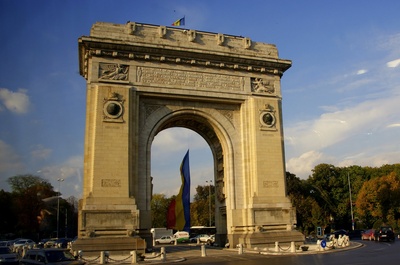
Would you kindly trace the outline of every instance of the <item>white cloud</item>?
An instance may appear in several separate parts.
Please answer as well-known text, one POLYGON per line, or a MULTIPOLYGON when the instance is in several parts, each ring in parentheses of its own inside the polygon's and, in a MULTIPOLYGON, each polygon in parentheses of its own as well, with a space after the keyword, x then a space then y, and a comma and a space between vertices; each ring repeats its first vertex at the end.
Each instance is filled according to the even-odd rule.
POLYGON ((399 66, 400 66, 400 59, 395 59, 397 60, 393 60, 386 63, 387 67, 391 68, 395 68, 399 66))
POLYGON ((82 189, 83 179, 82 180, 83 172, 83 158, 80 154, 69 158, 60 165, 55 165, 44 167, 37 172, 40 176, 48 180, 53 186, 57 191, 60 186, 61 193, 70 196, 75 196, 76 198, 80 198, 82 193, 82 189), (61 182, 58 182, 58 179, 65 179, 61 182))
POLYGON ((398 163, 397 157, 400 153, 391 158, 389 154, 397 153, 389 146, 384 146, 381 142, 380 136, 384 135, 384 141, 392 143, 391 145, 395 145, 399 143, 397 134, 389 131, 388 128, 395 128, 400 126, 398 118, 400 115, 400 109, 398 109, 398 102, 400 102, 400 96, 395 94, 389 94, 387 98, 378 99, 365 101, 350 107, 344 108, 338 111, 324 113, 314 120, 304 121, 285 128, 285 143, 287 150, 287 169, 292 173, 304 178, 310 174, 313 167, 320 163, 332 163, 336 165, 348 166, 353 164, 369 166, 379 166, 386 163, 398 163), (345 157, 347 151, 348 155, 352 153, 351 157, 345 157), (371 137, 369 141, 364 137, 371 137), (364 141, 370 145, 363 145, 364 141))
POLYGON ((360 75, 364 74, 368 72, 369 71, 365 69, 361 69, 359 70, 358 70, 356 74, 359 75, 360 75))
POLYGON ((48 158, 52 152, 52 150, 48 148, 44 148, 42 145, 38 145, 33 148, 35 149, 31 151, 31 155, 34 160, 43 160, 48 158))
POLYGON ((2 189, 7 191, 11 190, 7 182, 8 178, 21 173, 22 170, 25 170, 25 166, 23 162, 21 157, 17 154, 13 147, 4 142, 5 141, 0 140, 0 190, 2 189))
POLYGON ((289 159, 286 163, 286 170, 297 175, 299 178, 300 176, 304 178, 309 175, 311 174, 311 170, 314 166, 323 162, 325 163, 324 155, 320 152, 316 151, 309 151, 307 152, 302 154, 298 157, 293 158, 289 159))
MULTIPOLYGON (((7 173, 10 172, 14 172, 18 171, 24 167, 20 157, 11 146, 4 142, 4 141, 0 140, 0 170, 1 176, 3 176, 7 173)), ((7 178, 9 177, 11 176, 7 176, 7 178)))
POLYGON ((352 107, 347 108, 340 111, 322 114, 318 119, 302 122, 295 125, 285 128, 286 136, 291 139, 290 144, 299 146, 301 149, 306 151, 315 150, 333 145, 343 140, 367 131, 371 128, 380 127, 386 127, 386 124, 391 124, 393 118, 397 119, 400 114, 398 107, 398 102, 400 102, 400 96, 393 96, 386 99, 379 99, 372 101, 366 101, 352 107))
POLYGON ((5 88, 1 88, 0 91, 0 103, 7 109, 12 112, 19 114, 23 114, 27 112, 29 108, 30 104, 29 96, 27 95, 27 91, 28 90, 20 89, 16 92, 11 91, 5 88))
POLYGON ((400 123, 393 123, 391 124, 390 124, 386 127, 389 128, 400 127, 400 123))

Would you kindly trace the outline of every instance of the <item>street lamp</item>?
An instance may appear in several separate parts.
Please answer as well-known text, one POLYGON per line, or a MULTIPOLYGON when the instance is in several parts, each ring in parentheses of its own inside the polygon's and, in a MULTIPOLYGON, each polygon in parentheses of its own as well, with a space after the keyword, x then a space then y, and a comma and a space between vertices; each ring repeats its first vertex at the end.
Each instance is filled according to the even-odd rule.
POLYGON ((209 185, 209 197, 208 195, 209 199, 209 226, 210 228, 212 224, 211 215, 211 188, 212 180, 207 181, 205 182, 209 184, 208 187, 209 185))
POLYGON ((63 178, 58 178, 57 180, 59 184, 58 194, 57 207, 57 234, 56 234, 58 239, 59 235, 59 207, 60 201, 61 191, 60 193, 61 182, 65 181, 64 180, 63 178))
POLYGON ((350 181, 349 172, 347 172, 348 178, 349 191, 350 203, 351 212, 352 226, 352 231, 354 231, 354 218, 353 214, 352 199, 351 185, 350 181))

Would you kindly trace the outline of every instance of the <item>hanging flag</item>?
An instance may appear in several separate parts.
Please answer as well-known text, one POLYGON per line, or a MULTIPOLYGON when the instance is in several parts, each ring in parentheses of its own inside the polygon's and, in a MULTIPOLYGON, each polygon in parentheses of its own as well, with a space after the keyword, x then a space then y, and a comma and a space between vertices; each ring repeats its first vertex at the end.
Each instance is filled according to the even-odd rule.
POLYGON ((180 167, 181 179, 182 182, 180 190, 176 198, 172 200, 168 208, 167 219, 167 229, 174 229, 180 231, 185 231, 190 232, 190 179, 189 156, 189 149, 184 157, 180 167))
POLYGON ((173 23, 172 22, 172 26, 184 26, 185 24, 185 17, 182 18, 177 20, 173 23))

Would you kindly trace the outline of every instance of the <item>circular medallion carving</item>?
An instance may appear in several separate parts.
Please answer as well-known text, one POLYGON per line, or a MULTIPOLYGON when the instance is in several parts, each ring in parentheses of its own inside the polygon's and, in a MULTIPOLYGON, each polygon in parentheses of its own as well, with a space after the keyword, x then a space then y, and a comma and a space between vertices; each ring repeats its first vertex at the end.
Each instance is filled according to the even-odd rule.
POLYGON ((265 126, 270 127, 274 126, 276 122, 275 115, 271 112, 262 112, 260 116, 260 122, 265 126))
POLYGON ((104 110, 103 108, 104 113, 108 118, 112 118, 114 119, 118 118, 122 115, 123 111, 123 107, 121 103, 117 101, 107 101, 104 105, 104 110))

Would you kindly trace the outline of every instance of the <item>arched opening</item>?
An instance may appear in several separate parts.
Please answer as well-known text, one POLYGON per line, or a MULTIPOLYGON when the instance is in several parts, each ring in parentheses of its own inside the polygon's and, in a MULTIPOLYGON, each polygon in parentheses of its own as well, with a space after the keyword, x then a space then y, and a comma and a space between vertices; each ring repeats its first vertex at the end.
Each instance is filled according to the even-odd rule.
POLYGON ((151 175, 153 178, 153 194, 163 194, 168 197, 178 194, 181 183, 179 168, 184 155, 189 148, 190 151, 191 186, 191 202, 196 192, 195 188, 199 185, 203 186, 207 183, 204 181, 214 180, 213 157, 209 146, 205 140, 193 130, 182 128, 170 128, 160 132, 153 140, 151 154, 151 175))
POLYGON ((191 223, 191 226, 215 226, 217 231, 217 240, 221 238, 221 234, 226 235, 226 210, 224 184, 224 166, 222 145, 216 131, 209 120, 200 114, 188 113, 182 110, 179 114, 175 113, 170 113, 167 118, 161 119, 155 129, 154 137, 151 146, 151 166, 152 192, 155 194, 160 193, 164 193, 168 198, 178 193, 181 183, 179 168, 183 157, 187 150, 190 149, 191 187, 191 204, 196 193, 196 188, 200 185, 203 193, 207 187, 206 193, 207 198, 213 198, 207 202, 206 209, 201 214, 205 215, 205 218, 201 218, 201 223, 191 223))

